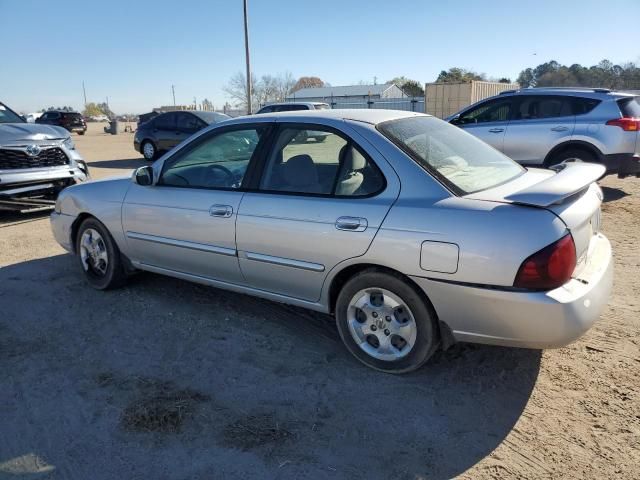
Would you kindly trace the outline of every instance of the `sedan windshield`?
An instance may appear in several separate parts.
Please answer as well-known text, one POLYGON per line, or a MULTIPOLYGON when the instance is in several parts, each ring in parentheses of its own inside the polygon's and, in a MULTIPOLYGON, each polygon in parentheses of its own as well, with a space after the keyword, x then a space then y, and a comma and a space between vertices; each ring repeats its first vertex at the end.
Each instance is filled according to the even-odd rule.
POLYGON ((19 116, 9 109, 4 105, 0 103, 0 123, 24 123, 24 120, 19 116))
POLYGON ((437 178, 457 194, 468 194, 494 187, 521 175, 525 170, 518 164, 482 141, 458 128, 436 118, 427 116, 418 116, 383 122, 377 128, 393 142, 412 157, 418 164, 437 178))

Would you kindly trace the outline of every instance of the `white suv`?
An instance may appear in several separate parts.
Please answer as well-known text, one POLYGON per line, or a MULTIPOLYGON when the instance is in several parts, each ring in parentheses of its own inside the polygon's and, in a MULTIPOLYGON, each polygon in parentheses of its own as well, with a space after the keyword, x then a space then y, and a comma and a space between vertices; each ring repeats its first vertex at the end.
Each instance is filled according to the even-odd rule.
POLYGON ((632 175, 640 176, 640 97, 631 94, 602 89, 558 88, 532 88, 502 92, 498 95, 481 101, 446 119, 481 139, 523 165, 550 167, 564 162, 578 160, 605 164, 608 173, 617 173, 621 177, 632 175))
POLYGON ((270 113, 279 112, 294 111, 305 110, 317 110, 330 109, 330 105, 326 103, 318 102, 288 102, 284 103, 277 103, 266 105, 256 112, 256 114, 270 113))

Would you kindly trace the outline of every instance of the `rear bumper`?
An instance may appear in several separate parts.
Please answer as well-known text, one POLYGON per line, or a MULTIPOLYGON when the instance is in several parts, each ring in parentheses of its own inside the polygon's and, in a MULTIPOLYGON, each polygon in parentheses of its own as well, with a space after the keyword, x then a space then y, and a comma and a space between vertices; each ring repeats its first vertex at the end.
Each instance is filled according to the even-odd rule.
POLYGON ((627 176, 640 176, 640 155, 631 153, 622 153, 620 154, 613 154, 603 155, 602 162, 607 169, 607 173, 617 173, 620 178, 623 178, 627 176))
POLYGON ((597 321, 609 298, 613 280, 613 263, 610 243, 604 235, 598 234, 591 241, 587 263, 578 275, 560 288, 547 292, 526 292, 474 287, 415 277, 412 278, 425 292, 432 302, 440 320, 449 326, 456 340, 468 342, 531 348, 552 348, 564 346, 579 338, 597 321))

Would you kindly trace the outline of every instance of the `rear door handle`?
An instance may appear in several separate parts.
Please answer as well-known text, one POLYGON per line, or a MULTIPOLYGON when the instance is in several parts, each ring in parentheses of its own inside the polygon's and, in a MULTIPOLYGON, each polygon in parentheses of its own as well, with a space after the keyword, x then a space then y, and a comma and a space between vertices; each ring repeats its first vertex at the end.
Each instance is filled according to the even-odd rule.
POLYGON ((344 216, 338 218, 335 223, 335 227, 340 230, 349 231, 359 232, 363 231, 367 228, 368 224, 367 220, 365 218, 357 217, 344 216))
POLYGON ((215 217, 230 218, 233 213, 233 208, 228 205, 223 205, 217 204, 211 206, 209 210, 209 215, 215 217))
POLYGON ((504 128, 493 128, 488 130, 490 131, 488 132, 495 133, 500 133, 504 131, 504 128))
POLYGON ((568 127, 562 126, 557 126, 553 128, 550 129, 555 132, 560 132, 567 131, 568 129, 568 127))

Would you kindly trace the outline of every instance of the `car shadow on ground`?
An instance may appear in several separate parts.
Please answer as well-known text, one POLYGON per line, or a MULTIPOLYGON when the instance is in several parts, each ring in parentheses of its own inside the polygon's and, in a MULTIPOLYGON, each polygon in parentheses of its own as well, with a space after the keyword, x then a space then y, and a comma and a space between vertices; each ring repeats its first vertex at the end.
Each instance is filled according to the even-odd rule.
POLYGON ((123 289, 99 293, 85 283, 75 259, 68 254, 10 265, 0 270, 2 313, 0 325, 0 397, 6 408, 1 409, 0 469, 25 455, 35 455, 65 478, 225 478, 423 478, 446 479, 462 473, 490 454, 509 435, 529 400, 539 372, 541 351, 462 345, 437 354, 422 370, 401 377, 366 369, 345 351, 330 317, 305 310, 151 274, 139 274, 123 289))
POLYGON ((88 162, 90 168, 121 169, 132 169, 151 164, 151 162, 147 161, 141 157, 125 159, 91 161, 88 162))
POLYGON ((0 210, 0 228, 7 227, 23 223, 27 223, 36 221, 40 220, 49 216, 54 209, 49 209, 41 211, 28 213, 23 213, 11 211, 4 211, 0 210))
POLYGON ((607 203, 608 202, 615 201, 623 198, 630 195, 622 189, 604 186, 599 187, 602 189, 604 198, 603 197, 603 202, 607 203))

